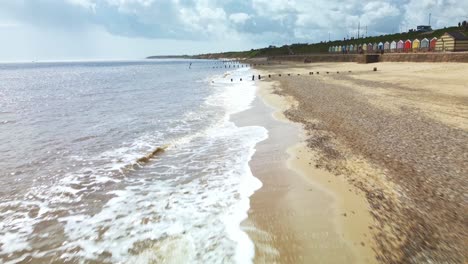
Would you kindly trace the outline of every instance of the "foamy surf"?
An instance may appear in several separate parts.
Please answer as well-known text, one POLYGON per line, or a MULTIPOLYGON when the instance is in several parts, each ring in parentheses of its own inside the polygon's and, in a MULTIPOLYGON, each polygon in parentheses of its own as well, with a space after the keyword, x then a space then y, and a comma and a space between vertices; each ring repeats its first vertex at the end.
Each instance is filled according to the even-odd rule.
MULTIPOLYGON (((65 162, 66 166, 55 174, 53 185, 37 184, 23 196, 0 204, 1 227, 0 232, 0 259, 7 263, 14 263, 28 259, 45 262, 70 262, 85 263, 91 261, 112 263, 251 263, 254 256, 254 244, 240 228, 240 223, 246 218, 249 207, 249 197, 261 186, 261 182, 253 176, 248 165, 257 143, 267 138, 267 131, 262 127, 238 127, 229 119, 232 115, 248 109, 256 96, 253 82, 231 83, 220 73, 213 84, 210 79, 198 82, 207 86, 206 95, 200 100, 188 97, 193 106, 183 106, 187 111, 176 119, 165 119, 161 117, 155 121, 160 130, 147 132, 133 140, 124 141, 116 146, 96 154, 75 153, 65 162)), ((232 77, 248 75, 248 69, 229 72, 232 77)), ((84 137, 80 135, 77 139, 87 138, 91 140, 97 136, 84 137)), ((73 140, 81 144, 89 140, 73 140)))

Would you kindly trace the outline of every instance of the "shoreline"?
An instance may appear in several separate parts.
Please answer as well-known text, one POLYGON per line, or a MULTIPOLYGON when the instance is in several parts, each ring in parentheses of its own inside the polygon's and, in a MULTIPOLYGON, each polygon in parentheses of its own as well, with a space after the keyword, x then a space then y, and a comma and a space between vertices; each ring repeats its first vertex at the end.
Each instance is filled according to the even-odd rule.
POLYGON ((313 155, 305 144, 305 132, 299 124, 290 122, 282 113, 297 103, 292 100, 287 100, 273 93, 273 89, 278 83, 263 81, 258 83, 257 97, 252 109, 235 116, 234 121, 238 126, 260 124, 268 129, 270 137, 256 146, 256 152, 249 163, 254 176, 260 180, 263 186, 250 197, 251 206, 248 215, 242 226, 254 243, 256 252, 254 263, 302 263, 319 262, 373 263, 375 259, 372 236, 368 227, 373 224, 364 195, 356 190, 346 182, 336 178, 324 170, 315 167, 313 155))
MULTIPOLYGON (((333 192, 338 196, 347 192, 326 184, 333 178, 352 186, 349 191, 363 194, 375 224, 368 227, 375 245, 376 261, 386 263, 459 262, 466 258, 466 253, 463 249, 468 226, 462 213, 468 207, 462 202, 468 186, 466 176, 467 171, 468 113, 468 70, 463 64, 443 63, 391 63, 385 62, 371 65, 346 63, 292 64, 257 68, 265 75, 272 74, 272 79, 265 78, 278 84, 273 94, 298 101, 289 109, 282 108, 286 117, 304 128, 303 148, 289 153, 298 160, 310 160, 320 172, 327 171, 329 176, 322 179, 326 189, 333 192), (320 75, 311 75, 307 73, 320 71, 320 75), (377 73, 371 70, 377 66, 377 73)), ((285 205, 304 209, 308 207, 292 198, 293 202, 285 205)), ((257 193, 251 197, 252 209, 256 206, 257 193)), ((255 222, 256 214, 254 209, 248 216, 255 222)), ((255 176, 264 181, 265 177, 254 172, 255 176)), ((350 231, 349 226, 343 225, 343 232, 350 231)), ((287 190, 287 194, 297 195, 296 191, 287 190)), ((316 183, 320 177, 308 177, 316 183)))

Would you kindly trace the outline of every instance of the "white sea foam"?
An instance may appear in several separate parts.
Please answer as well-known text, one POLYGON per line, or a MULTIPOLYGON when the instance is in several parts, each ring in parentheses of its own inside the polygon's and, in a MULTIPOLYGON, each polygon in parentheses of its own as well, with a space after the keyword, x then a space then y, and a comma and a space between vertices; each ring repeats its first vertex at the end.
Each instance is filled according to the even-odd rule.
MULTIPOLYGON (((151 261, 158 263, 250 263, 254 256, 254 245, 245 232, 241 231, 240 224, 246 217, 249 206, 249 197, 261 186, 261 182, 252 175, 248 163, 255 151, 255 144, 267 138, 267 131, 262 127, 237 127, 230 119, 231 115, 248 109, 255 98, 255 87, 253 82, 231 83, 229 79, 250 76, 248 69, 241 69, 231 72, 229 77, 218 76, 212 86, 213 94, 206 99, 204 107, 213 112, 220 110, 223 114, 218 120, 201 129, 192 129, 192 122, 204 121, 203 113, 189 112, 170 129, 176 135, 184 135, 172 139, 167 154, 152 163, 140 167, 138 171, 123 174, 123 168, 157 146, 168 143, 161 140, 163 135, 156 134, 143 136, 122 146, 102 153, 94 157, 74 156, 74 162, 90 165, 80 170, 64 174, 54 186, 37 186, 25 196, 33 202, 17 201, 14 207, 27 206, 26 210, 16 212, 0 211, 3 220, 0 227, 13 231, 0 231, 0 240, 6 243, 0 247, 0 255, 29 250, 31 246, 28 240, 32 235, 34 226, 42 221, 51 220, 52 214, 67 208, 69 213, 56 219, 63 225, 65 241, 55 248, 29 253, 35 258, 57 253, 65 261, 103 260, 118 263, 147 263, 151 261), (89 193, 99 193, 111 197, 99 211, 92 214, 78 207, 89 193), (110 183, 124 187, 104 192, 105 186, 110 183), (38 208, 37 216, 27 215, 31 208, 38 208)), ((50 233, 38 233, 43 239, 47 238, 50 233)), ((21 260, 25 255, 13 259, 11 263, 21 260)), ((9 204, 3 203, 2 208, 8 208, 9 204)))

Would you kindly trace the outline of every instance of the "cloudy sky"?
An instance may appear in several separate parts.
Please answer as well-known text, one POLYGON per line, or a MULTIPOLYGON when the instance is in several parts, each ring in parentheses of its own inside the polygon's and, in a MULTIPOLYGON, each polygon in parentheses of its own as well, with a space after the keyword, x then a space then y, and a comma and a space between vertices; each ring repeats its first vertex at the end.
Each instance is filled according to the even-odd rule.
POLYGON ((432 25, 437 28, 454 25, 463 19, 468 20, 468 1, 450 0, 394 0, 390 1, 334 0, 0 0, 0 61, 31 60, 100 59, 121 59, 142 58, 149 55, 176 54, 191 54, 259 48, 270 45, 304 42, 312 43, 328 39, 330 33, 332 39, 355 36, 360 21, 362 34, 367 24, 368 35, 372 35, 396 32, 428 23, 428 14, 432 12, 432 25))

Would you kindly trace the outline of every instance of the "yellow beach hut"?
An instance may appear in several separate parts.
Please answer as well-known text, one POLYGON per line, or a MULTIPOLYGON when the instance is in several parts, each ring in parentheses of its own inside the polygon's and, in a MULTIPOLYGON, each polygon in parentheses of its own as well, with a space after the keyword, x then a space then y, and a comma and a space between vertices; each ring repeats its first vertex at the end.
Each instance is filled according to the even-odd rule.
POLYGON ((419 51, 420 45, 420 40, 418 39, 414 39, 416 40, 413 40, 412 45, 412 49, 414 53, 416 50, 416 52, 419 51))
POLYGON ((368 48, 366 43, 365 42, 362 46, 362 49, 365 54, 367 52, 367 48, 368 48))

